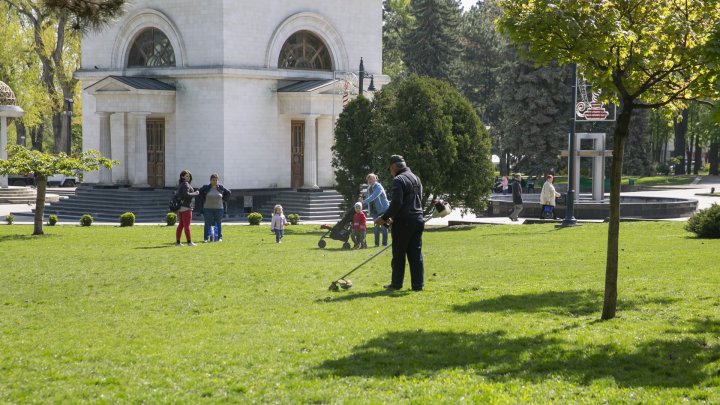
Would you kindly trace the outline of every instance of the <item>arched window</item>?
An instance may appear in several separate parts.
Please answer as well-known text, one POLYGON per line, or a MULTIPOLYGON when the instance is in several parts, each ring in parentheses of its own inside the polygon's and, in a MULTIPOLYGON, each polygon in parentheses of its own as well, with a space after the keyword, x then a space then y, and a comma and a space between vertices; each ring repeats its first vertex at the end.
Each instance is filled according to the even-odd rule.
POLYGON ((282 69, 326 70, 332 70, 332 62, 330 53, 324 42, 318 37, 308 31, 298 31, 289 37, 281 49, 279 58, 278 67, 282 69))
POLYGON ((133 43, 131 47, 128 59, 128 67, 175 67, 175 56, 173 48, 167 36, 160 30, 153 28, 148 28, 140 33, 133 43))

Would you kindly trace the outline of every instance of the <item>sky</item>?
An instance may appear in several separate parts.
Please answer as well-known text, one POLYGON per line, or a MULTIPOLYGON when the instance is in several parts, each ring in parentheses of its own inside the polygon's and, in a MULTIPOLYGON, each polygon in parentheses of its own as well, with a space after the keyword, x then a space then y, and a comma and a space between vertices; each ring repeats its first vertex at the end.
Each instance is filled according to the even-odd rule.
POLYGON ((470 9, 472 5, 476 4, 477 0, 462 0, 462 4, 465 10, 469 10, 470 9))

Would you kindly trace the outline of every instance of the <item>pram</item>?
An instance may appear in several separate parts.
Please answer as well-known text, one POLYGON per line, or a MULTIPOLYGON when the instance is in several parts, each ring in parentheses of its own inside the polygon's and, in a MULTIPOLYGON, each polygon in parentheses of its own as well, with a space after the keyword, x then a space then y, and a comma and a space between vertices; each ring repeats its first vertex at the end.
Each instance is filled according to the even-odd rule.
MULTIPOLYGON (((329 238, 343 242, 343 249, 350 249, 351 245, 348 241, 352 231, 352 223, 355 212, 354 206, 351 206, 349 210, 345 212, 342 219, 329 229, 321 238, 318 242, 318 248, 325 248, 326 244, 325 238, 329 238)), ((327 225, 323 225, 323 229, 327 229, 327 225)))

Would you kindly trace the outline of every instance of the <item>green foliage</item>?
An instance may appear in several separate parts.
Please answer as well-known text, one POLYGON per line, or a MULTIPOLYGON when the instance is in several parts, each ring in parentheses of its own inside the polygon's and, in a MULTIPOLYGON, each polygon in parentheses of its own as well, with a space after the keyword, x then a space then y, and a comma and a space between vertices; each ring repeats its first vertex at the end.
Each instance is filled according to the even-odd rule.
POLYGON ((95 171, 99 170, 103 167, 108 168, 118 164, 118 162, 101 156, 100 153, 94 150, 88 150, 77 155, 69 156, 64 153, 55 154, 27 149, 19 145, 9 145, 7 148, 9 158, 6 160, 0 160, 0 174, 11 175, 29 173, 33 173, 37 176, 43 176, 47 177, 56 174, 62 174, 70 176, 74 175, 76 171, 95 171))
POLYGON ((262 219, 263 218, 261 213, 257 212, 253 212, 249 214, 248 213, 247 219, 250 225, 258 225, 261 223, 262 219))
POLYGON ((332 148, 333 154, 332 165, 335 170, 336 190, 344 197, 346 202, 356 201, 361 185, 365 182, 365 178, 373 169, 373 163, 380 158, 374 155, 374 144, 377 137, 372 131, 371 125, 372 117, 372 107, 370 101, 359 95, 357 98, 348 103, 338 118, 335 129, 335 142, 332 148))
POLYGON ((80 221, 80 225, 84 227, 88 227, 92 225, 93 219, 93 217, 89 214, 85 214, 81 216, 80 221))
POLYGON ((54 226, 57 224, 58 220, 58 219, 57 215, 50 215, 48 218, 48 225, 50 226, 54 226))
POLYGON ((297 225, 299 222, 300 218, 299 214, 295 213, 292 213, 288 215, 287 218, 290 224, 295 225, 297 225))
POLYGON ((8 225, 12 225, 15 219, 15 216, 13 214, 9 214, 5 216, 5 221, 6 221, 8 225))
POLYGON ((122 214, 121 214, 119 218, 121 227, 130 227, 134 225, 136 218, 135 214, 131 212, 126 212, 122 214))
POLYGON ((685 226, 685 229, 690 232, 694 233, 701 238, 720 238, 720 205, 716 204, 712 204, 711 207, 697 211, 688 221, 685 226))
MULTIPOLYGON (((720 352, 717 286, 720 282, 716 241, 692 238, 678 222, 623 222, 623 315, 609 322, 598 322, 606 224, 589 224, 557 232, 552 225, 428 228, 423 236, 426 288, 422 293, 409 292, 407 273, 403 290, 388 294, 381 288, 390 278, 390 250, 380 255, 349 277, 354 285, 349 291, 328 292, 329 284, 380 249, 340 250, 337 242, 328 242, 329 249, 317 249, 318 225, 301 225, 285 229, 290 236, 277 246, 267 227, 227 226, 223 243, 205 244, 178 252, 174 245, 174 231, 162 226, 131 227, 119 232, 115 226, 52 227, 52 237, 28 237, 29 225, 0 226, 3 255, 0 271, 0 311, 2 322, 0 381, 0 403, 13 404, 100 402, 106 403, 389 404, 584 404, 588 403, 635 404, 720 403, 720 352), (212 258, 212 269, 202 267, 212 258)), ((194 224, 192 234, 202 233, 202 224, 194 224)))
POLYGON ((176 214, 172 212, 168 212, 166 216, 166 222, 167 226, 173 226, 176 224, 177 220, 177 214, 176 214))
POLYGON ((392 80, 396 80, 405 75, 405 67, 402 60, 402 39, 406 33, 412 19, 409 13, 409 8, 410 0, 383 0, 383 73, 387 74, 392 80))
POLYGON ((480 121, 469 102, 447 83, 438 80, 411 75, 408 79, 393 86, 386 86, 376 94, 375 129, 378 138, 372 145, 376 159, 372 164, 386 172, 388 156, 392 154, 402 154, 411 168, 421 178, 426 195, 446 195, 454 205, 461 205, 476 212, 484 211, 486 199, 491 189, 493 169, 490 159, 490 142, 488 132, 480 121))
POLYGON ((458 30, 460 25, 462 11, 459 4, 453 1, 445 0, 415 0, 410 2, 410 14, 412 22, 403 39, 403 61, 409 73, 432 77, 445 80, 452 81, 460 53, 460 43, 458 30))

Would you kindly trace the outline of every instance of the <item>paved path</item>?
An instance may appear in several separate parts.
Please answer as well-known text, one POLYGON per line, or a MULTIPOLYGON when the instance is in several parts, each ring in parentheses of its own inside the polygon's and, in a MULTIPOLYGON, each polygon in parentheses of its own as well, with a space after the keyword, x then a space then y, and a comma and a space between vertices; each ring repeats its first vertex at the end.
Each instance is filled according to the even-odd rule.
MULTIPOLYGON (((698 209, 704 209, 709 207, 714 203, 720 204, 720 196, 704 196, 696 194, 710 193, 712 187, 716 189, 716 193, 720 192, 720 176, 703 176, 697 178, 692 184, 680 186, 665 186, 637 192, 623 193, 623 195, 632 196, 666 197, 698 199, 698 209)), ((428 225, 446 226, 449 221, 467 221, 475 223, 489 224, 520 225, 525 221, 521 216, 520 221, 514 222, 505 217, 477 217, 472 214, 464 214, 456 208, 451 214, 443 218, 434 218, 429 221, 428 225)), ((5 225, 5 216, 11 212, 31 212, 35 204, 0 204, 0 224, 5 225)), ((76 225, 79 220, 65 223, 76 225)), ((674 220, 683 221, 688 218, 677 218, 674 220)), ((33 223, 26 220, 18 223, 33 223)), ((222 225, 235 225, 235 222, 222 225)), ((203 222, 195 220, 194 224, 203 222)), ((316 222, 302 222, 307 224, 316 222)), ((328 222, 317 222, 319 224, 328 222)))

